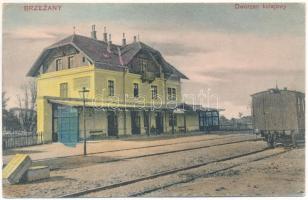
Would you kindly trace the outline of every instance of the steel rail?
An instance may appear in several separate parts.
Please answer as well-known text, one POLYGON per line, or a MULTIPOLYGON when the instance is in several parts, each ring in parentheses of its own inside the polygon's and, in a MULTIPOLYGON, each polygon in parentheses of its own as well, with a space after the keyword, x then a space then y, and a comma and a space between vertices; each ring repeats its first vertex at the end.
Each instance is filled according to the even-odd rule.
MULTIPOLYGON (((223 137, 219 137, 207 139, 197 140, 183 142, 179 142, 164 144, 153 145, 138 147, 128 148, 111 150, 107 151, 103 151, 99 152, 88 153, 87 155, 92 155, 108 153, 119 152, 123 151, 134 150, 150 148, 158 147, 175 145, 180 144, 185 144, 201 142, 207 141, 220 140, 228 138, 234 138, 239 136, 231 135, 233 136, 223 137)), ((83 156, 83 154, 76 154, 78 155, 60 156, 61 157, 48 158, 33 160, 34 164, 36 162, 48 161, 56 159, 68 158, 75 157, 83 156)))
MULTIPOLYGON (((135 159, 150 157, 155 156, 170 154, 182 152, 187 151, 191 151, 195 150, 208 148, 226 145, 235 144, 246 142, 262 141, 260 140, 262 139, 247 139, 243 140, 240 140, 229 142, 222 143, 210 145, 206 145, 195 147, 182 149, 167 151, 155 153, 146 154, 128 157, 121 158, 117 158, 109 160, 99 162, 95 162, 93 163, 100 164, 109 163, 123 161, 135 159)), ((62 169, 60 166, 59 168, 54 168, 50 170, 52 171, 58 170, 62 170, 62 169)), ((77 168, 81 168, 83 166, 81 165, 80 165, 76 167, 71 167, 75 169, 77 168)), ((71 168, 64 168, 63 170, 66 170, 71 168)))
POLYGON ((163 186, 150 189, 140 192, 127 196, 129 197, 137 197, 150 193, 163 189, 164 189, 180 184, 182 184, 190 182, 200 178, 205 178, 218 173, 221 172, 229 170, 243 165, 259 161, 265 159, 283 154, 290 151, 291 150, 286 150, 281 152, 280 152, 262 157, 261 158, 257 158, 247 162, 237 164, 221 169, 210 172, 197 177, 189 178, 185 180, 180 181, 166 185, 163 186))
POLYGON ((112 189, 123 186, 128 185, 139 182, 152 179, 177 173, 179 172, 197 168, 205 166, 213 163, 222 162, 246 156, 258 153, 263 152, 269 149, 270 148, 263 148, 263 149, 238 155, 232 156, 225 158, 220 159, 207 162, 194 165, 166 171, 152 175, 144 177, 126 181, 118 183, 105 186, 101 186, 84 190, 78 192, 66 194, 58 197, 59 198, 68 198, 77 197, 91 193, 97 192, 100 191, 112 189))

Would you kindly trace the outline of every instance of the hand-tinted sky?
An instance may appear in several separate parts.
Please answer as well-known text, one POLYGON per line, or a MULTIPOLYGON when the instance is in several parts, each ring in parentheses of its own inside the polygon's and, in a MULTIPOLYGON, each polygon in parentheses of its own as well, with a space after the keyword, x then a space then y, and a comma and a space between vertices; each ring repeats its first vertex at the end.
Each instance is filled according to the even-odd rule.
POLYGON ((305 8, 304 4, 287 4, 286 9, 235 9, 234 3, 229 4, 63 4, 60 11, 49 12, 39 11, 25 12, 23 8, 24 4, 5 4, 3 12, 3 87, 11 97, 10 107, 15 105, 15 97, 18 92, 19 86, 26 81, 25 75, 43 48, 72 33, 75 25, 77 34, 88 35, 92 24, 96 24, 99 38, 102 38, 103 27, 107 26, 108 32, 112 34, 113 42, 120 43, 123 31, 126 33, 128 42, 132 41, 133 35, 140 34, 140 40, 160 50, 165 58, 191 79, 183 82, 183 93, 189 94, 193 93, 198 94, 200 90, 210 88, 213 95, 212 104, 216 103, 216 96, 219 96, 220 106, 226 109, 225 113, 228 117, 235 116, 240 112, 249 114, 250 94, 273 87, 277 81, 279 86, 304 91, 305 83, 305 43, 305 8))

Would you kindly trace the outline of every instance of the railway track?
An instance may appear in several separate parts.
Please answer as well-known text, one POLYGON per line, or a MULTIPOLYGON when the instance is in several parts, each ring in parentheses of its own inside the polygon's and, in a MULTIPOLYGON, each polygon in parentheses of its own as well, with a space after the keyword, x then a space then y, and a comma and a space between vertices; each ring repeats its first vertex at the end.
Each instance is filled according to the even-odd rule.
MULTIPOLYGON (((143 149, 157 147, 167 146, 181 144, 195 143, 198 142, 207 141, 220 140, 228 138, 232 138, 239 137, 236 135, 230 135, 232 136, 220 137, 212 138, 208 139, 196 140, 180 142, 169 143, 165 144, 152 145, 139 147, 128 148, 120 149, 105 151, 89 153, 86 155, 94 155, 106 153, 121 152, 121 151, 136 150, 143 149)), ((68 158, 74 157, 83 156, 83 154, 77 154, 79 155, 61 156, 53 158, 38 159, 33 161, 33 162, 37 162, 51 160, 57 159, 68 158)))
POLYGON ((174 183, 169 184, 159 187, 152 188, 147 190, 130 195, 127 197, 139 197, 143 195, 147 194, 160 190, 164 189, 180 184, 188 183, 200 178, 205 178, 218 173, 222 172, 250 163, 265 159, 283 154, 291 150, 287 150, 282 152, 281 152, 259 158, 254 159, 251 161, 237 164, 217 170, 207 173, 204 174, 200 176, 191 178, 187 178, 186 180, 182 180, 174 183))
MULTIPOLYGON (((163 155, 177 153, 187 151, 191 151, 195 150, 208 148, 226 145, 232 144, 236 144, 246 142, 260 141, 262 139, 247 139, 243 140, 240 140, 229 142, 222 143, 210 145, 206 145, 195 147, 182 149, 167 151, 156 153, 145 154, 141 155, 133 156, 122 158, 117 158, 109 160, 103 161, 95 161, 95 163, 101 164, 105 163, 109 163, 123 161, 135 159, 143 158, 147 157, 163 155)), ((52 171, 57 170, 61 170, 61 168, 54 168, 50 167, 52 171)), ((82 165, 78 165, 78 167, 71 167, 74 168, 78 168, 82 167, 82 165)), ((38 162, 37 162, 33 162, 37 164, 43 164, 38 162)), ((65 169, 68 169, 67 165, 65 169)))
MULTIPOLYGON (((186 167, 179 168, 162 172, 145 177, 130 180, 114 184, 103 186, 96 187, 73 193, 66 194, 58 197, 59 198, 65 198, 78 197, 89 194, 102 191, 113 189, 124 186, 140 182, 165 176, 173 174, 180 172, 189 170, 205 166, 214 163, 222 162, 247 156, 263 152, 268 150, 270 148, 265 148, 260 150, 259 150, 229 157, 216 160, 202 163, 186 167)), ((286 152, 289 150, 285 150, 285 151, 274 154, 253 160, 252 162, 256 161, 281 154, 286 152)), ((231 169, 232 167, 236 167, 237 166, 233 166, 226 168, 215 171, 207 174, 208 175, 215 173, 217 173, 220 171, 231 169)), ((151 190, 142 192, 142 194, 140 193, 132 195, 139 196, 146 193, 152 192, 154 191, 152 188, 151 190)), ((156 190, 157 190, 161 188, 156 188, 156 190)))

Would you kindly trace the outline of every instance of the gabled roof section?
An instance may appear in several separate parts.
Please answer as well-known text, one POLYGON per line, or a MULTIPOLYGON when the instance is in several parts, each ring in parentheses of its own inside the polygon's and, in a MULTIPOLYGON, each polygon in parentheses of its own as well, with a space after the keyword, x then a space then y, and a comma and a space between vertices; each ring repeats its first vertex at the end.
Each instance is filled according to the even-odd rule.
POLYGON ((163 71, 169 73, 178 75, 181 78, 188 79, 188 78, 165 60, 158 51, 145 44, 141 42, 136 42, 123 46, 112 44, 109 46, 106 42, 75 34, 73 34, 59 41, 44 49, 27 74, 27 76, 36 76, 41 66, 52 50, 66 45, 71 45, 84 54, 96 67, 118 71, 123 69, 124 66, 129 64, 132 60, 141 50, 145 50, 151 55, 153 59, 163 67, 163 71))
POLYGON ((141 50, 145 50, 146 51, 151 55, 153 59, 163 67, 163 71, 166 72, 172 73, 177 75, 181 78, 185 79, 189 79, 184 74, 179 71, 173 66, 166 61, 162 56, 159 51, 156 50, 142 42, 136 42, 129 44, 121 48, 122 57, 125 65, 129 64, 132 60, 141 50))
POLYGON ((46 48, 46 49, 50 49, 59 47, 64 45, 69 44, 73 41, 76 36, 77 35, 71 35, 57 42, 46 48))
POLYGON ((301 95, 303 95, 304 97, 305 93, 299 91, 293 90, 284 89, 274 88, 270 88, 270 89, 263 91, 258 92, 250 95, 250 96, 254 97, 261 94, 279 94, 283 92, 288 93, 295 93, 301 95))

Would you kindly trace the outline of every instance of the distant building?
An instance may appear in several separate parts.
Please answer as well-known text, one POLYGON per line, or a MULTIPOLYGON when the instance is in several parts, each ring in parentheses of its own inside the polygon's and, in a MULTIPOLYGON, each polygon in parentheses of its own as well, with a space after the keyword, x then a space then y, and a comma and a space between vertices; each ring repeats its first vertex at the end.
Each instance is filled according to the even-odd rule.
POLYGON ((212 109, 196 108, 181 101, 181 79, 188 79, 187 77, 164 59, 160 52, 141 42, 135 37, 132 43, 128 44, 123 33, 122 45, 113 44, 109 33, 109 41, 105 30, 103 40, 97 40, 95 26, 92 26, 91 38, 74 34, 44 49, 29 71, 27 75, 37 79, 37 131, 43 134, 44 141, 57 141, 73 135, 82 138, 84 134, 79 134, 83 127, 83 120, 81 110, 83 102, 79 91, 83 88, 87 88, 89 92, 86 98, 86 122, 87 136, 98 134, 109 136, 156 134, 181 131, 186 132, 206 129, 208 125, 219 127, 219 115, 218 110, 212 109))

